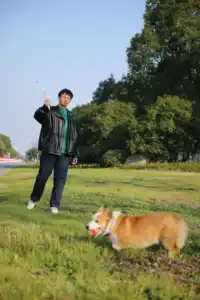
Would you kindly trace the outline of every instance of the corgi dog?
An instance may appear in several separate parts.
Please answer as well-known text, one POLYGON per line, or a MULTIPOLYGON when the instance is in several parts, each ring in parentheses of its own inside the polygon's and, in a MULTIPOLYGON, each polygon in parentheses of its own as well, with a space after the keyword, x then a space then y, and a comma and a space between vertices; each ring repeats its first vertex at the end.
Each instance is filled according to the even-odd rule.
POLYGON ((168 251, 170 259, 176 254, 178 254, 183 247, 186 241, 188 229, 187 225, 183 219, 177 215, 163 212, 158 212, 146 214, 142 216, 129 216, 117 211, 112 211, 112 209, 105 210, 102 206, 93 216, 91 221, 86 225, 86 229, 92 234, 92 237, 96 237, 102 233, 106 236, 108 236, 114 249, 119 250, 129 248, 146 248, 155 244, 161 243, 168 251))

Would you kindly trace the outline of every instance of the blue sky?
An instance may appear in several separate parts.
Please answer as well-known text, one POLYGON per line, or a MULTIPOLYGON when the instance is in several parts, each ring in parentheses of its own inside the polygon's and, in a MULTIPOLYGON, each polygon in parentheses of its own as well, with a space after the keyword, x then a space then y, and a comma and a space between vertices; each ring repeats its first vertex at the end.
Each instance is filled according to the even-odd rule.
POLYGON ((126 49, 132 36, 143 28, 143 16, 145 8, 145 0, 126 0, 122 1, 116 0, 81 0, 77 1, 59 0, 5 0, 0 0, 0 102, 1 106, 0 113, 0 132, 10 136, 14 147, 22 153, 37 142, 40 126, 33 118, 33 113, 43 102, 41 88, 45 88, 52 104, 57 104, 57 92, 64 87, 70 88, 74 94, 74 99, 70 107, 90 102, 92 98, 92 94, 100 81, 105 79, 112 73, 118 79, 127 72, 126 55, 126 49), (40 86, 35 82, 40 81, 40 86))

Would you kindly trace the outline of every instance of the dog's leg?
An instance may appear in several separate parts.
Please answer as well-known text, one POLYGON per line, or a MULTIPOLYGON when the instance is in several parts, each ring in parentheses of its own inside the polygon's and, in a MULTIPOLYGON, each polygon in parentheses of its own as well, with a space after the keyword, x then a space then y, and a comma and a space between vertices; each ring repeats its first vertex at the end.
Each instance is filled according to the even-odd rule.
POLYGON ((122 250, 121 249, 117 244, 112 244, 113 249, 117 250, 118 251, 122 250))
POLYGON ((179 249, 175 249, 171 250, 171 248, 168 253, 168 256, 170 260, 176 259, 179 255, 180 257, 180 250, 179 249))

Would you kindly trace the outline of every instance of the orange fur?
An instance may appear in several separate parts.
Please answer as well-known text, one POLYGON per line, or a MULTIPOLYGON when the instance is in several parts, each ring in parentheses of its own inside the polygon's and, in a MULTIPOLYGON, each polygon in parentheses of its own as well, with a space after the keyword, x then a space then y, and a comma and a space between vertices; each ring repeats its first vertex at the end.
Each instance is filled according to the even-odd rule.
MULTIPOLYGON (((181 248, 184 246, 187 236, 187 226, 183 219, 176 215, 168 213, 154 213, 146 214, 142 216, 130 216, 122 214, 116 217, 114 225, 110 233, 110 238, 114 248, 118 250, 128 248, 146 248, 152 245, 156 244, 160 242, 169 252, 170 257, 180 252, 181 248)), ((105 212, 101 207, 101 214, 97 216, 97 218, 102 226, 107 223, 108 217, 112 220, 112 211, 105 212)))

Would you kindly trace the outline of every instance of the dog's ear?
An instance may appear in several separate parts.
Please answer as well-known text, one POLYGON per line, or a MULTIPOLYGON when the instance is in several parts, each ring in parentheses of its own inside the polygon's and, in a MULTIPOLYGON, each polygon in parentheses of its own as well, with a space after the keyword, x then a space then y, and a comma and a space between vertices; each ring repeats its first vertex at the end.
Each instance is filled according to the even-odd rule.
POLYGON ((97 213, 103 213, 104 211, 104 207, 100 207, 97 211, 97 213))
POLYGON ((110 218, 111 220, 112 216, 112 209, 110 207, 107 211, 108 218, 110 218))

